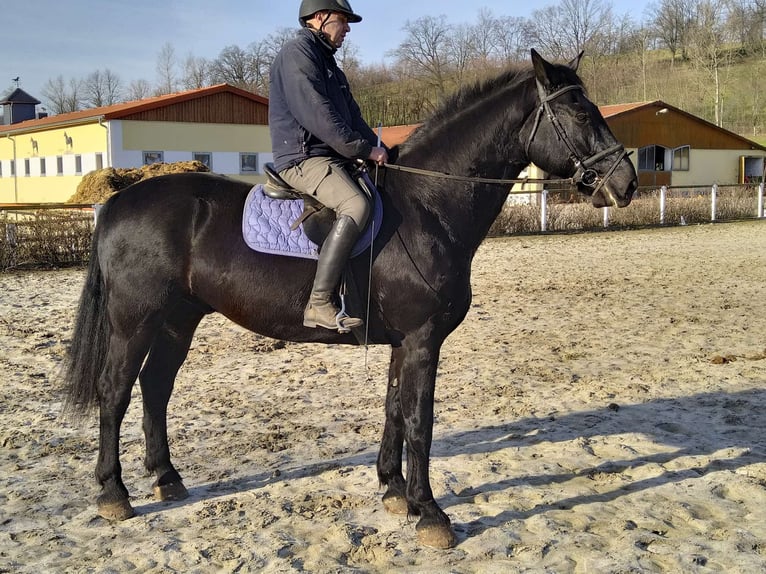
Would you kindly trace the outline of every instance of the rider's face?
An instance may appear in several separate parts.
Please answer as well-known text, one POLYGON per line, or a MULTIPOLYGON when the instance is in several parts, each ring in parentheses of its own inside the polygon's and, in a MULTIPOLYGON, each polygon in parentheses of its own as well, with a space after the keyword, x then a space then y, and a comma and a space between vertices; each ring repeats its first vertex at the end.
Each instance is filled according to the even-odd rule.
POLYGON ((350 30, 350 26, 347 17, 340 13, 333 12, 323 23, 321 30, 335 48, 340 48, 344 40, 346 35, 350 30))

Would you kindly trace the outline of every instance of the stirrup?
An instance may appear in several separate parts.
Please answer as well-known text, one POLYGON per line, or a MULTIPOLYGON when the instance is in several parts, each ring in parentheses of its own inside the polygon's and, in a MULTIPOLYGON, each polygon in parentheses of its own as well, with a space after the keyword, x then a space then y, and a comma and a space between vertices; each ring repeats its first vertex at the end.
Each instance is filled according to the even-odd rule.
POLYGON ((346 319, 352 319, 356 321, 360 321, 362 327, 363 323, 362 320, 357 318, 353 318, 348 315, 346 311, 345 298, 345 278, 344 278, 339 295, 341 306, 335 318, 339 333, 347 333, 351 332, 351 328, 344 326, 343 321, 346 319))

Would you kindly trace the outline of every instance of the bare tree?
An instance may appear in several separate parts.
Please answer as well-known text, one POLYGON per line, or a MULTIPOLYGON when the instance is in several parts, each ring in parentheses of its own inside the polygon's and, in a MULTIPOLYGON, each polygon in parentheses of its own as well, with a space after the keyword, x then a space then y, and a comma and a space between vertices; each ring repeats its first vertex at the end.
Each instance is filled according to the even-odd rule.
POLYGON ((489 9, 483 8, 479 10, 476 22, 469 27, 469 33, 473 39, 471 47, 473 58, 481 65, 489 65, 491 61, 495 56, 497 52, 497 42, 501 24, 489 9))
POLYGON ((761 51, 763 49, 764 15, 765 6, 763 0, 727 0, 727 24, 735 41, 742 45, 745 50, 751 52, 761 51))
POLYGON ((506 65, 510 63, 525 60, 529 57, 529 49, 532 43, 529 38, 526 20, 520 17, 512 17, 506 16, 498 19, 496 23, 493 35, 496 53, 499 58, 502 65, 506 65))
POLYGON ((67 84, 62 75, 60 75, 54 79, 49 79, 43 87, 42 92, 43 97, 47 100, 49 111, 54 114, 59 114, 77 111, 81 109, 82 87, 82 81, 71 78, 67 84))
POLYGON ((156 71, 158 81, 156 87, 156 95, 162 95, 176 92, 178 88, 177 61, 175 50, 170 43, 165 43, 161 49, 157 56, 156 71))
POLYGON ((131 82, 126 92, 126 100, 129 101, 144 99, 152 95, 153 91, 151 84, 146 79, 138 79, 131 82))
POLYGON ((530 39, 544 54, 557 59, 570 59, 583 50, 598 53, 597 43, 601 35, 613 25, 613 19, 611 5, 603 0, 563 0, 558 4, 534 11, 528 23, 530 30, 530 39))
POLYGON ((84 104, 90 107, 98 107, 112 105, 120 101, 121 95, 121 81, 119 77, 109 69, 101 71, 97 70, 89 75, 82 84, 83 90, 83 100, 84 104))
POLYGON ((210 85, 210 62, 204 58, 196 57, 191 54, 189 54, 183 63, 182 70, 181 85, 185 90, 198 89, 210 85))
POLYGON ((361 67, 361 62, 358 56, 359 51, 357 46, 348 40, 345 40, 342 46, 337 52, 335 56, 339 66, 343 70, 352 86, 355 84, 355 78, 358 77, 361 67))
POLYGON ((477 66, 474 70, 475 74, 471 74, 471 78, 466 78, 466 73, 475 51, 473 30, 467 25, 453 26, 447 40, 448 53, 451 61, 452 72, 458 85, 461 85, 468 79, 474 79, 483 70, 477 66))
POLYGON ((712 84, 715 125, 722 126, 723 89, 727 73, 731 64, 732 53, 730 46, 724 17, 725 7, 723 0, 702 0, 696 9, 694 26, 689 30, 688 51, 691 62, 696 69, 700 70, 705 78, 701 85, 703 89, 712 84))
POLYGON ((407 74, 424 79, 442 96, 447 93, 447 88, 450 68, 449 55, 449 37, 452 29, 447 22, 445 15, 439 16, 426 16, 413 21, 408 21, 404 28, 406 36, 402 43, 392 52, 399 64, 407 74))
POLYGON ((232 45, 224 48, 216 59, 211 63, 211 75, 215 83, 226 83, 247 90, 253 90, 257 82, 258 72, 253 61, 252 54, 238 46, 232 45))
POLYGON ((659 38, 671 52, 671 64, 679 53, 682 59, 687 59, 687 46, 689 31, 693 24, 694 18, 694 7, 696 0, 661 0, 659 6, 654 9, 653 25, 659 38))

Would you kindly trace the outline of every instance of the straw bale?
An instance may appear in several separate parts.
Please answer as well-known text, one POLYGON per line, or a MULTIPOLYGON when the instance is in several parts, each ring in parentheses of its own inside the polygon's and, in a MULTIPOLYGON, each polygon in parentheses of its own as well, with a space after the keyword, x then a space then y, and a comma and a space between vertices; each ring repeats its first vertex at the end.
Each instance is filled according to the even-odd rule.
POLYGON ((204 164, 198 161, 185 161, 187 162, 157 163, 136 168, 116 168, 110 167, 93 171, 85 175, 79 184, 76 193, 68 199, 68 203, 103 203, 114 193, 136 182, 153 177, 171 173, 194 172, 208 172, 209 170, 204 164))

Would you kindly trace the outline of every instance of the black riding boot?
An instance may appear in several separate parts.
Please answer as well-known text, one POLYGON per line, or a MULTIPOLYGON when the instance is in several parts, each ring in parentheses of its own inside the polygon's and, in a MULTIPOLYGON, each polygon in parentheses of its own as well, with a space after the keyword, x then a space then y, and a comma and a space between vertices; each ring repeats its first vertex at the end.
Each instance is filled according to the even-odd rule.
POLYGON ((364 321, 340 313, 337 307, 333 303, 332 298, 352 249, 359 235, 360 231, 352 218, 346 215, 341 215, 334 223, 330 233, 324 241, 320 253, 315 277, 311 293, 304 314, 304 326, 311 327, 323 327, 328 329, 337 330, 342 333, 347 332, 352 328, 362 326, 364 321))

